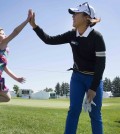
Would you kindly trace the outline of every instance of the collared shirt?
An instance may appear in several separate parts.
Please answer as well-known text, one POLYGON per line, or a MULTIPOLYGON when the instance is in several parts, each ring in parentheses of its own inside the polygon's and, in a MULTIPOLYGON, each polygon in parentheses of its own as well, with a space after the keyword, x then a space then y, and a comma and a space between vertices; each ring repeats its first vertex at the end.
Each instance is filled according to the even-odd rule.
POLYGON ((73 55, 74 65, 75 63, 78 68, 79 72, 81 72, 85 74, 92 73, 93 77, 93 80, 89 88, 95 91, 96 91, 102 77, 105 66, 105 52, 106 50, 104 40, 101 34, 97 31, 89 27, 86 30, 82 36, 82 38, 80 37, 76 37, 76 30, 74 29, 70 31, 65 32, 65 33, 54 36, 51 36, 46 33, 38 26, 37 27, 33 29, 41 40, 45 42, 47 44, 53 45, 57 45, 67 43, 69 43, 72 49, 73 55))
POLYGON ((89 33, 94 29, 89 26, 86 30, 81 36, 78 31, 77 29, 76 33, 76 37, 80 36, 81 37, 86 37, 90 34, 89 33))

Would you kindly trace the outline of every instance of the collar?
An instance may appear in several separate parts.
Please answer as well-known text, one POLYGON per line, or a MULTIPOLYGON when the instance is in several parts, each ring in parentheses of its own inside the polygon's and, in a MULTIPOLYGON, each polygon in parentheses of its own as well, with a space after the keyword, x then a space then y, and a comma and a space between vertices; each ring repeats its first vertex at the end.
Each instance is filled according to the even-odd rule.
POLYGON ((85 32, 81 35, 79 33, 77 29, 76 33, 76 37, 80 36, 81 37, 87 37, 89 34, 93 29, 94 28, 88 27, 85 32))

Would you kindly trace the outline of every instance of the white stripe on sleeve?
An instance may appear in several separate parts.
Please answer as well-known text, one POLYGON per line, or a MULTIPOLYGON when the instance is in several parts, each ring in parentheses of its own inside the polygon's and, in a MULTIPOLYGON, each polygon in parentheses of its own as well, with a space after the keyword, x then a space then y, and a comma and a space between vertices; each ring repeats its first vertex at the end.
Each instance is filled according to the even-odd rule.
POLYGON ((102 52, 96 52, 96 56, 99 57, 105 57, 106 56, 106 52, 104 51, 100 51, 102 52))

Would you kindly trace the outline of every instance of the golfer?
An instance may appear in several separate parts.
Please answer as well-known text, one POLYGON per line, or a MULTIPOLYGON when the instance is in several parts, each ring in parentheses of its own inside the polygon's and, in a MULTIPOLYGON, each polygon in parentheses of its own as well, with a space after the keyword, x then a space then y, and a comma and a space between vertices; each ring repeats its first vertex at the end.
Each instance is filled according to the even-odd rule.
POLYGON ((54 45, 69 43, 72 49, 73 57, 73 62, 74 60, 73 67, 69 70, 73 70, 72 77, 71 75, 70 90, 70 105, 66 121, 66 125, 64 134, 76 134, 79 117, 82 109, 82 108, 83 99, 86 92, 87 96, 87 99, 90 104, 93 101, 96 105, 97 106, 91 105, 92 109, 89 113, 89 114, 91 121, 92 130, 92 134, 103 134, 103 129, 101 111, 102 102, 103 86, 102 77, 105 67, 105 51, 106 51, 103 37, 100 32, 96 31, 93 27, 97 22, 100 22, 100 19, 96 18, 95 9, 91 6, 86 2, 86 3, 81 4, 75 8, 71 8, 67 11, 72 15, 73 21, 73 27, 75 28, 65 33, 55 36, 50 36, 46 33, 44 32, 42 28, 38 26, 35 22, 35 13, 33 13, 33 15, 30 21, 31 27, 32 25, 33 29, 41 40, 47 44, 54 45))

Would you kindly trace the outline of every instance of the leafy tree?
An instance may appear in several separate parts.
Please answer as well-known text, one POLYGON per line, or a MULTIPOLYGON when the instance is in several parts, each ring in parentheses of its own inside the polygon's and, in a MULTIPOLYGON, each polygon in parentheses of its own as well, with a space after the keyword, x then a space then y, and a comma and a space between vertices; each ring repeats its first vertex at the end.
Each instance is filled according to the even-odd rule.
POLYGON ((69 85, 70 84, 66 83, 63 82, 61 86, 61 96, 66 95, 66 97, 68 93, 70 89, 69 90, 69 85))
POLYGON ((65 85, 64 84, 65 88, 65 93, 63 94, 66 94, 66 97, 70 91, 70 87, 68 83, 64 83, 65 85))
POLYGON ((19 92, 18 94, 19 88, 16 84, 15 86, 14 84, 13 89, 15 92, 17 96, 18 98, 19 96, 19 92))
POLYGON ((58 82, 55 87, 55 91, 57 96, 59 97, 61 88, 59 82, 58 82))
POLYGON ((112 83, 110 79, 106 78, 105 78, 104 82, 103 80, 104 91, 112 91, 112 83))
POLYGON ((120 78, 119 77, 115 77, 113 81, 112 82, 112 92, 114 97, 120 97, 120 78))
POLYGON ((42 91, 51 92, 54 90, 51 88, 47 88, 47 87, 42 91))
POLYGON ((61 86, 60 94, 62 97, 65 93, 65 83, 63 82, 61 86))

